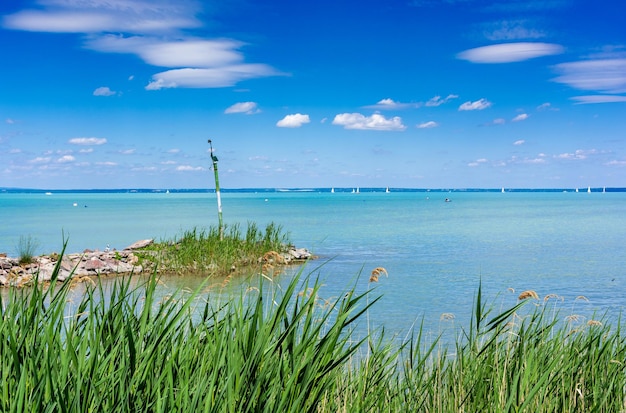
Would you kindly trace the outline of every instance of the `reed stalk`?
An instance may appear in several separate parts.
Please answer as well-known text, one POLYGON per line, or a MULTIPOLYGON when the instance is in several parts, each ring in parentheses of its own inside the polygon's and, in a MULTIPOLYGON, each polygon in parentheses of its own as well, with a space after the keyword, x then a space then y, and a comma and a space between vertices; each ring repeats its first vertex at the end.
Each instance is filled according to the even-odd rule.
POLYGON ((99 283, 87 287, 86 293, 75 298, 71 281, 57 282, 58 267, 50 285, 36 284, 29 288, 10 288, 6 299, 0 299, 0 412, 84 412, 88 411, 215 412, 481 412, 619 412, 624 410, 626 344, 619 321, 610 326, 603 318, 569 326, 559 314, 532 296, 497 314, 487 305, 479 286, 470 322, 453 344, 423 339, 428 335, 421 325, 400 345, 382 331, 373 331, 363 339, 353 341, 353 329, 368 311, 374 311, 378 297, 366 300, 371 291, 356 295, 354 288, 322 306, 322 283, 301 272, 283 286, 260 276, 257 284, 226 297, 212 292, 177 292, 162 299, 156 275, 138 284, 134 278, 118 278, 110 287, 99 283))

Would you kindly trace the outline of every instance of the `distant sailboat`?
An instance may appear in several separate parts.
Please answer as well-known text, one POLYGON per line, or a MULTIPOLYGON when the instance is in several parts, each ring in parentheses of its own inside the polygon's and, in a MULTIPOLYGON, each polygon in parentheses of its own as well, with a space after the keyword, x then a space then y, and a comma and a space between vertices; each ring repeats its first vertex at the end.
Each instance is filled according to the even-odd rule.
POLYGON ((577 189, 576 187, 575 192, 578 193, 579 191, 578 187, 577 189))
POLYGON ((587 193, 591 193, 591 188, 589 187, 588 186, 587 193))
POLYGON ((606 187, 603 187, 603 189, 602 193, 606 193, 606 187))
POLYGON ((390 192, 389 187, 386 187, 386 188, 385 192, 388 193, 390 192))
POLYGON ((357 194, 360 193, 360 190, 358 186, 356 189, 356 192, 357 194))
POLYGON ((501 189, 501 193, 505 193, 505 189, 503 186, 501 189))
POLYGON ((334 187, 330 189, 332 190, 329 192, 334 193, 335 193, 334 187))

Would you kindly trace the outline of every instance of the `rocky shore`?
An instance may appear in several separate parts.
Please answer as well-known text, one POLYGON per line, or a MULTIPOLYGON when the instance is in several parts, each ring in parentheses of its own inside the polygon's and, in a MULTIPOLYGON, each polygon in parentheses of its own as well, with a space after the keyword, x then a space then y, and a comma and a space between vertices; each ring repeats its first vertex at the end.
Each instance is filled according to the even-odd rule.
MULTIPOLYGON (((155 270, 153 265, 142 266, 137 251, 148 246, 153 243, 152 239, 138 241, 122 250, 99 251, 86 250, 81 253, 66 254, 61 257, 57 254, 51 254, 34 257, 30 264, 20 264, 18 258, 12 258, 0 253, 0 287, 15 286, 19 287, 29 285, 35 282, 43 282, 50 281, 56 265, 60 266, 57 280, 63 281, 69 278, 80 280, 85 277, 100 276, 138 274, 155 270)), ((272 265, 286 265, 307 260, 313 257, 306 249, 290 247, 286 252, 280 253, 272 252, 259 259, 260 263, 272 265)), ((167 268, 159 268, 160 271, 167 272, 167 268)))

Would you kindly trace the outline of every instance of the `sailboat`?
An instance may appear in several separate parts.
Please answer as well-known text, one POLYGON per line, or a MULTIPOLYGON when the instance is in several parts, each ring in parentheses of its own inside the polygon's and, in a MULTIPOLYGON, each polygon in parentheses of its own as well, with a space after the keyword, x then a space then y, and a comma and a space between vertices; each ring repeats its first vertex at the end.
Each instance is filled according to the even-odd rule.
POLYGON ((587 193, 591 193, 591 188, 589 187, 588 186, 587 193))
POLYGON ((358 186, 356 189, 356 192, 357 194, 360 193, 360 190, 358 186))
POLYGON ((330 189, 332 190, 329 192, 334 193, 335 193, 334 187, 330 189))
POLYGON ((388 193, 390 192, 389 187, 386 187, 386 188, 385 192, 388 193))
POLYGON ((503 186, 501 189, 501 193, 505 193, 505 189, 503 186))

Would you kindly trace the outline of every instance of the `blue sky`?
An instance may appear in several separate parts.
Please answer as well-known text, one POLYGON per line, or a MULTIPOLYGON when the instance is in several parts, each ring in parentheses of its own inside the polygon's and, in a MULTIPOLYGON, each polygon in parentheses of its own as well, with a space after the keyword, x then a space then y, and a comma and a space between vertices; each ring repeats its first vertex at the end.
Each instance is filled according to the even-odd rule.
POLYGON ((437 188, 489 187, 530 188, 626 186, 626 7, 617 1, 559 0, 423 0, 209 1, 171 0, 22 0, 0 3, 0 45, 4 53, 0 69, 0 187, 59 188, 213 188, 208 139, 212 139, 218 162, 222 188, 262 187, 386 187, 437 188))

